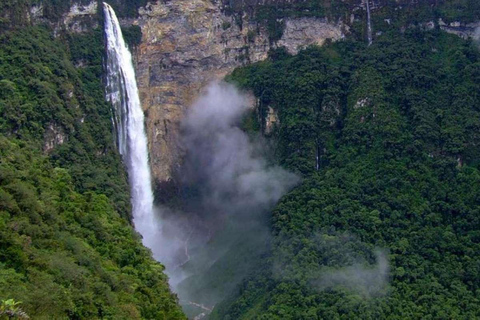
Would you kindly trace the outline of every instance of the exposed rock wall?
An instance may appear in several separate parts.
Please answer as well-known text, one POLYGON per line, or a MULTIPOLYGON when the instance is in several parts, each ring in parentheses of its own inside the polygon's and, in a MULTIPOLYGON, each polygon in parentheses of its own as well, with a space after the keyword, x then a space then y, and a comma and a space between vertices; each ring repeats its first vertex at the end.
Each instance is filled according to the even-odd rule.
MULTIPOLYGON (((350 1, 351 13, 344 16, 346 22, 315 18, 285 18, 282 22, 285 27, 281 39, 275 42, 270 40, 265 26, 254 21, 250 16, 256 6, 275 3, 289 3, 297 0, 251 0, 247 1, 217 0, 156 0, 139 9, 139 16, 135 19, 123 19, 121 24, 141 26, 143 38, 135 53, 137 76, 142 104, 146 114, 151 164, 156 183, 171 181, 174 172, 181 162, 180 121, 186 109, 199 94, 202 87, 211 80, 220 79, 242 64, 265 60, 271 47, 285 46, 290 53, 295 54, 303 47, 313 44, 322 45, 326 39, 337 40, 343 38, 354 21, 360 22, 363 1, 350 1), (235 14, 227 16, 223 10, 227 7, 234 10, 235 14)), ((72 32, 83 32, 99 26, 98 0, 77 2, 55 24, 45 18, 43 5, 38 5, 31 8, 27 18, 34 23, 48 23, 52 25, 56 34, 63 31, 72 32)), ((440 19, 422 24, 426 30, 437 27, 465 38, 469 37, 480 38, 479 23, 444 22, 440 19)), ((267 130, 271 130, 275 121, 275 114, 269 113, 267 130)), ((372 3, 372 10, 376 10, 387 4, 381 1, 372 3)), ((389 25, 391 19, 386 19, 389 25)))
POLYGON ((468 23, 463 23, 459 21, 455 21, 448 24, 441 19, 439 19, 438 24, 441 29, 449 33, 451 33, 461 37, 465 39, 471 38, 477 41, 480 40, 480 22, 468 23))
POLYGON ((98 26, 98 22, 96 18, 97 9, 98 5, 96 1, 93 1, 86 5, 74 4, 70 9, 70 11, 66 14, 62 20, 62 23, 59 27, 67 30, 71 32, 75 32, 79 33, 87 31, 98 26))
POLYGON ((51 122, 45 131, 44 137, 44 141, 43 150, 47 153, 54 149, 57 146, 61 145, 66 141, 68 140, 68 136, 65 133, 62 127, 57 125, 58 124, 51 122))
POLYGON ((32 6, 29 11, 27 17, 32 23, 37 24, 45 23, 51 25, 54 30, 54 34, 57 35, 63 31, 75 33, 82 33, 93 29, 99 26, 99 23, 97 15, 98 8, 98 4, 97 0, 91 0, 90 2, 85 4, 73 3, 68 12, 65 13, 56 21, 46 18, 44 5, 41 3, 32 6))
POLYGON ((206 83, 216 79, 220 79, 237 67, 248 62, 254 62, 266 59, 269 48, 277 46, 285 46, 290 53, 295 54, 300 48, 313 44, 321 44, 327 39, 337 40, 343 37, 347 27, 341 22, 332 23, 324 19, 308 18, 286 19, 283 37, 276 43, 270 43, 267 30, 263 26, 251 21, 247 15, 242 16, 242 26, 238 24, 233 16, 227 16, 221 12, 221 4, 205 0, 177 0, 175 1, 161 1, 150 3, 139 11, 140 17, 133 21, 125 22, 136 24, 141 27, 143 35, 142 43, 137 49, 136 56, 137 78, 142 102, 147 118, 147 127, 153 174, 157 182, 162 183, 170 180, 175 169, 179 165, 182 152, 179 141, 180 121, 185 111, 206 83))

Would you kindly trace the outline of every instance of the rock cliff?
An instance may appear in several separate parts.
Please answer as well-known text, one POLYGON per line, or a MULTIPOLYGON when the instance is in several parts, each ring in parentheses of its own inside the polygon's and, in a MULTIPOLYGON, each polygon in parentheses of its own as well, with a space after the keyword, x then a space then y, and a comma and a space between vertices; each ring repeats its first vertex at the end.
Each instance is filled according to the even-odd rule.
MULTIPOLYGON (((168 185, 181 162, 182 150, 180 140, 180 121, 186 109, 199 94, 206 83, 223 77, 235 68, 244 64, 265 60, 271 48, 283 46, 292 54, 296 54, 300 48, 314 44, 321 45, 327 39, 338 40, 348 34, 351 26, 355 24, 363 25, 364 1, 344 1, 346 13, 336 20, 310 17, 301 17, 304 13, 276 20, 284 28, 280 38, 272 39, 266 24, 254 19, 256 6, 271 5, 276 3, 293 4, 300 1, 262 0, 241 1, 195 0, 155 0, 138 9, 138 18, 125 18, 121 20, 123 26, 138 25, 142 32, 142 41, 135 51, 137 76, 142 104, 146 114, 151 166, 157 186, 168 185)), ((56 34, 63 31, 72 32, 84 32, 99 26, 98 15, 99 5, 97 0, 87 1, 73 0, 72 4, 54 24, 45 17, 43 4, 30 7, 27 19, 35 23, 47 23, 53 26, 56 34)), ((440 19, 418 24, 425 29, 438 28, 465 38, 469 37, 478 38, 480 23, 473 21, 466 23, 452 20, 447 22, 440 19)), ((414 6, 406 0, 398 3, 398 7, 389 12, 381 11, 388 5, 382 1, 372 1, 372 10, 387 16, 384 26, 391 24, 390 14, 405 7, 414 6)), ((274 110, 269 110, 266 131, 270 130, 276 121, 274 110)), ((374 25, 374 31, 381 33, 380 29, 374 25)), ((409 24, 404 24, 402 28, 407 28, 409 24)))
POLYGON ((99 23, 97 15, 98 7, 98 1, 93 0, 85 4, 77 3, 73 3, 67 12, 63 13, 59 19, 53 19, 48 16, 46 9, 43 3, 36 4, 31 7, 27 15, 27 19, 33 23, 38 24, 49 24, 54 30, 54 34, 57 35, 63 31, 77 33, 85 32, 93 29, 99 26, 99 23))
POLYGON ((321 45, 326 39, 339 40, 348 31, 348 27, 340 21, 336 22, 315 18, 288 18, 283 21, 285 27, 282 38, 275 42, 270 40, 266 27, 254 21, 247 14, 243 14, 240 25, 237 17, 225 15, 219 4, 206 0, 178 0, 176 1, 162 1, 151 3, 139 10, 139 18, 128 22, 141 26, 143 37, 142 42, 136 51, 137 78, 142 102, 147 118, 147 127, 152 169, 156 182, 160 184, 171 181, 174 170, 179 165, 182 152, 179 141, 180 121, 185 111, 206 83, 216 79, 220 79, 237 67, 243 64, 266 59, 270 47, 285 46, 290 53, 295 54, 300 48, 314 44, 321 45))
MULTIPOLYGON (((440 18, 438 22, 438 26, 443 30, 449 33, 454 34, 465 39, 471 38, 477 41, 480 39, 480 22, 465 23, 458 21, 451 22, 447 24, 440 18)), ((431 22, 430 21, 430 25, 435 26, 435 23, 431 22)))

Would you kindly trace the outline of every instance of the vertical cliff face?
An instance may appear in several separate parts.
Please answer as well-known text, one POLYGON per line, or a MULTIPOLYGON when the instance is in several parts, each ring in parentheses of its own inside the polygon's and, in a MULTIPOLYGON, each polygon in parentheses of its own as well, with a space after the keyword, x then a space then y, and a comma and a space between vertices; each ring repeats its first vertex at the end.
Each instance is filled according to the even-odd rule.
MULTIPOLYGON (((326 19, 310 18, 285 18, 280 22, 284 27, 283 36, 275 41, 269 38, 269 32, 265 24, 259 24, 248 14, 249 10, 242 10, 231 15, 225 13, 222 1, 199 0, 153 1, 140 8, 136 19, 126 18, 121 20, 123 25, 139 25, 142 31, 142 40, 135 53, 136 71, 142 105, 145 112, 151 165, 155 181, 160 184, 171 181, 175 170, 181 164, 182 149, 180 141, 180 121, 188 107, 198 95, 201 89, 210 81, 222 78, 235 68, 244 64, 264 60, 272 47, 285 46, 290 53, 296 54, 300 48, 313 44, 321 44, 327 39, 337 40, 343 37, 347 27, 341 22, 331 22, 326 19)), ((51 8, 42 3, 32 5, 26 14, 26 20, 33 24, 46 24, 51 26, 55 35, 86 32, 99 27, 98 13, 99 7, 97 0, 86 1, 74 0, 58 9, 53 19, 51 8)), ((47 138, 45 150, 50 150, 64 140, 55 138, 59 133, 53 130, 47 138)))
MULTIPOLYGON (((181 162, 182 151, 179 139, 179 122, 185 111, 205 84, 215 79, 219 79, 241 65, 266 59, 269 49, 284 45, 291 54, 296 54, 300 48, 313 44, 321 44, 327 39, 338 40, 349 32, 349 26, 356 22, 362 25, 365 9, 361 1, 345 1, 343 9, 345 13, 330 16, 342 16, 345 21, 301 16, 311 14, 300 10, 297 15, 276 20, 284 28, 280 38, 272 39, 265 23, 258 23, 254 16, 257 6, 294 5, 299 1, 282 1, 278 0, 262 1, 162 0, 156 0, 138 9, 139 16, 135 19, 122 19, 124 25, 137 25, 141 27, 143 38, 135 53, 136 70, 142 104, 146 117, 151 165, 156 182, 161 184, 170 181, 176 168, 181 162)), ((98 27, 98 0, 86 1, 74 0, 57 21, 53 24, 46 16, 46 10, 42 4, 31 7, 27 19, 35 23, 47 23, 53 25, 56 34, 63 31, 72 32, 83 32, 98 27)), ((424 22, 424 28, 439 28, 463 37, 474 36, 479 24, 475 22, 439 21, 424 22)), ((385 26, 399 19, 396 9, 391 12, 384 10, 388 4, 383 1, 372 1, 372 13, 386 15, 385 26)), ((406 0, 398 3, 398 9, 415 5, 406 0)), ((381 27, 375 25, 374 32, 378 32, 381 27)))
POLYGON ((270 41, 266 27, 255 22, 245 13, 241 18, 223 14, 220 4, 205 0, 178 0, 150 3, 139 11, 139 19, 127 22, 139 25, 142 29, 143 39, 136 53, 137 76, 142 104, 147 116, 147 128, 152 170, 157 183, 164 183, 170 181, 175 168, 179 165, 182 151, 179 141, 179 122, 185 111, 206 83, 223 77, 237 67, 248 62, 254 62, 266 59, 270 47, 285 46, 290 53, 295 54, 300 48, 313 44, 321 44, 327 39, 337 40, 344 36, 345 26, 342 22, 332 23, 325 19, 309 18, 285 19, 284 24, 285 28, 282 38, 276 42, 270 41))

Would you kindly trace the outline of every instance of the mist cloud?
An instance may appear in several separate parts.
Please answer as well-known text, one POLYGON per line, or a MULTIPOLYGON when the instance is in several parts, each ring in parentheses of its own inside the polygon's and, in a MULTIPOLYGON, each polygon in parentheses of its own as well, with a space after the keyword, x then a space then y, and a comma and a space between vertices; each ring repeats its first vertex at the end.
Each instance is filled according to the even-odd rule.
POLYGON ((376 264, 370 265, 358 262, 350 266, 329 271, 324 271, 318 280, 313 283, 318 289, 323 290, 330 288, 342 287, 350 291, 361 294, 365 297, 372 297, 382 295, 386 293, 388 288, 388 284, 389 266, 386 255, 383 251, 378 250, 375 252, 376 264))
POLYGON ((261 137, 251 137, 239 128, 239 124, 250 108, 247 96, 231 85, 219 81, 209 85, 198 99, 188 111, 182 123, 182 142, 185 152, 183 164, 175 175, 175 179, 178 183, 181 208, 158 208, 161 231, 153 251, 156 258, 166 265, 166 271, 170 278, 173 288, 179 295, 180 299, 211 307, 240 281, 266 250, 270 232, 268 226, 268 213, 280 198, 299 182, 299 177, 268 161, 268 146, 261 137), (223 273, 228 274, 227 278, 222 278, 223 273))
MULTIPOLYGON (((310 238, 303 238, 300 247, 284 245, 280 245, 281 250, 277 250, 273 256, 272 275, 278 282, 306 282, 310 288, 316 291, 335 290, 342 290, 368 298, 381 296, 387 294, 389 290, 389 267, 387 250, 379 248, 372 248, 370 244, 363 242, 356 236, 346 231, 338 231, 325 229, 314 233, 310 238), (305 257, 309 257, 309 263, 305 263, 305 257)), ((291 241, 288 237, 281 241, 291 241)))
POLYGON ((277 202, 281 197, 299 181, 298 177, 278 166, 269 164, 263 155, 263 146, 256 141, 252 141, 247 134, 238 127, 239 122, 248 110, 248 102, 247 97, 239 92, 234 86, 223 83, 212 83, 197 101, 190 110, 184 122, 184 142, 187 152, 183 179, 185 183, 202 185, 202 193, 203 199, 210 207, 231 212, 243 211, 251 208, 260 209, 267 209, 277 202))

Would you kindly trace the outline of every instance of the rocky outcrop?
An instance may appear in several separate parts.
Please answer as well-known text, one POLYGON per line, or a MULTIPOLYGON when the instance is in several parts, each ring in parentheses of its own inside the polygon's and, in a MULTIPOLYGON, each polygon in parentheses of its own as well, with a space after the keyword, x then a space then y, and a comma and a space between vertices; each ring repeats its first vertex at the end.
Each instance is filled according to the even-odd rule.
POLYGON ((308 45, 322 45, 326 39, 338 40, 344 37, 344 32, 347 27, 342 24, 337 24, 329 23, 328 19, 310 18, 296 18, 298 19, 287 18, 285 21, 285 29, 281 39, 275 44, 278 46, 285 46, 290 54, 297 54, 299 50, 308 45))
POLYGON ((46 129, 44 135, 44 142, 43 149, 45 153, 47 153, 51 151, 57 146, 62 145, 66 140, 67 142, 68 137, 65 133, 62 127, 53 122, 49 124, 49 125, 46 129))
POLYGON ((33 5, 29 11, 27 17, 30 22, 36 24, 49 24, 54 30, 54 34, 57 35, 62 32, 79 33, 86 32, 99 26, 98 15, 97 17, 98 5, 97 0, 93 0, 86 4, 73 3, 69 10, 62 15, 59 19, 53 19, 46 17, 44 5, 41 3, 33 5))
POLYGON ((62 23, 59 27, 68 31, 78 33, 85 32, 94 28, 98 26, 98 22, 96 18, 97 10, 97 1, 93 1, 86 5, 74 4, 70 9, 70 11, 62 18, 62 23))
POLYGON ((463 23, 459 21, 455 21, 447 24, 440 18, 438 22, 439 28, 449 33, 454 34, 465 39, 470 38, 476 40, 480 40, 480 22, 468 23, 463 23))
POLYGON ((241 26, 234 17, 223 14, 220 4, 205 0, 154 1, 138 11, 140 15, 138 19, 124 22, 141 26, 143 37, 142 42, 136 51, 136 60, 137 78, 142 102, 146 115, 151 164, 155 180, 161 183, 170 180, 175 169, 179 164, 182 153, 179 141, 180 121, 186 109, 198 95, 206 83, 216 79, 220 79, 237 67, 241 65, 266 59, 270 47, 285 46, 290 53, 295 54, 300 48, 314 44, 320 45, 327 39, 337 40, 343 38, 347 26, 340 22, 332 23, 325 19, 310 18, 288 19, 284 21, 285 28, 282 38, 276 43, 271 42, 265 27, 249 19, 247 15, 243 15, 241 26))
POLYGON ((268 134, 272 133, 274 131, 275 127, 279 126, 280 123, 277 111, 271 107, 269 105, 268 109, 267 114, 265 118, 265 133, 268 134))

